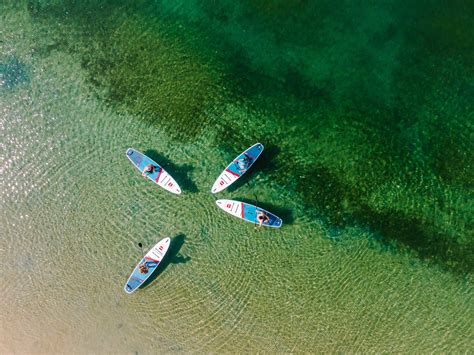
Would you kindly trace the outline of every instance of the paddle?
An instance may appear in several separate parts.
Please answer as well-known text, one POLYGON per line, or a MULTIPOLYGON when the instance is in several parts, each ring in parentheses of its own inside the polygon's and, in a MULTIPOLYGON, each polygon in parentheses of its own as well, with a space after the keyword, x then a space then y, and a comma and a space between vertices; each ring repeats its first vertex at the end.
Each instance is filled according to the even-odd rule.
POLYGON ((143 247, 141 242, 139 242, 138 245, 140 247, 142 255, 143 258, 144 256, 143 248, 141 247, 143 247))

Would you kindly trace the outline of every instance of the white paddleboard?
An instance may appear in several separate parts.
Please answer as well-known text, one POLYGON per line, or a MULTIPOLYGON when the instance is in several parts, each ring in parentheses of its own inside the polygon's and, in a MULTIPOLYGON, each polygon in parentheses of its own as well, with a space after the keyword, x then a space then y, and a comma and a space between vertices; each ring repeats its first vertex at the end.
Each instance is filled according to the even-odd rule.
POLYGON ((147 156, 136 150, 132 148, 128 148, 126 152, 127 157, 138 170, 142 172, 146 165, 151 164, 155 167, 152 173, 146 173, 146 177, 157 184, 161 187, 170 192, 176 194, 181 194, 181 190, 180 187, 170 174, 169 174, 157 163, 147 156))
POLYGON ((139 287, 151 276, 163 259, 170 246, 171 239, 167 237, 158 242, 152 249, 150 249, 137 265, 130 276, 126 283, 124 287, 125 292, 129 294, 133 293, 139 287), (145 265, 149 270, 145 273, 140 272, 140 265, 145 265))
POLYGON ((262 212, 268 217, 268 221, 262 223, 262 226, 277 228, 281 227, 283 222, 279 217, 268 211, 262 208, 244 202, 233 200, 224 199, 220 199, 216 201, 216 205, 223 210, 228 213, 238 218, 254 224, 260 224, 257 217, 260 212, 262 212))
POLYGON ((222 172, 216 180, 213 185, 211 189, 211 193, 217 193, 223 190, 229 186, 237 180, 250 169, 250 168, 258 158, 264 149, 264 146, 260 143, 256 143, 237 156, 222 172))

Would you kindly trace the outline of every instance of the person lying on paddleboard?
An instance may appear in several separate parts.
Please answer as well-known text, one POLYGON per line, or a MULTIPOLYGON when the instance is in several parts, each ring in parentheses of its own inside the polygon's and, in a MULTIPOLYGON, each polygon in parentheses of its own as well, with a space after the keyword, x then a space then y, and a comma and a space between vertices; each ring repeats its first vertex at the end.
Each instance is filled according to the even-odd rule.
POLYGON ((265 223, 269 221, 270 219, 263 211, 259 211, 257 214, 257 220, 259 223, 258 227, 261 227, 263 223, 265 223))
POLYGON ((147 174, 151 174, 154 170, 155 167, 151 164, 147 164, 144 168, 142 174, 142 176, 145 176, 147 174))
POLYGON ((145 261, 141 266, 140 264, 139 271, 140 273, 144 274, 148 273, 148 271, 150 266, 152 267, 156 266, 157 263, 152 261, 145 261))
POLYGON ((139 268, 139 272, 143 274, 149 273, 148 272, 148 266, 147 268, 146 263, 142 264, 139 268))
POLYGON ((244 173, 248 169, 248 165, 249 165, 251 161, 251 157, 244 153, 244 157, 235 161, 235 163, 237 163, 239 170, 240 173, 244 173))

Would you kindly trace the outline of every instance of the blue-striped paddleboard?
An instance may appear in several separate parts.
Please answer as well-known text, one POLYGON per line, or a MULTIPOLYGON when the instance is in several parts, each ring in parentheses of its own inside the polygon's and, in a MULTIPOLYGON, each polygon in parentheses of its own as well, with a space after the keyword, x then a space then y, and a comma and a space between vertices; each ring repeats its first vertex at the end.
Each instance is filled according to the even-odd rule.
POLYGON ((166 190, 172 193, 177 194, 181 194, 181 189, 176 181, 158 164, 150 158, 136 150, 132 148, 128 148, 126 152, 127 157, 140 172, 142 172, 146 165, 151 164, 155 167, 152 173, 146 173, 147 178, 154 182, 166 190))
POLYGON ((255 224, 259 224, 259 221, 257 219, 257 213, 261 211, 265 213, 269 217, 269 221, 262 224, 263 226, 270 227, 278 228, 282 226, 282 220, 277 216, 259 207, 243 202, 232 200, 220 199, 216 201, 217 206, 223 210, 236 217, 255 224))
POLYGON ((211 191, 213 193, 217 193, 223 190, 229 186, 241 177, 254 163, 258 158, 264 149, 264 146, 260 143, 256 143, 236 157, 222 172, 216 180, 213 185, 211 191))
POLYGON ((163 259, 170 245, 171 238, 167 237, 158 242, 140 261, 135 268, 126 283, 124 287, 125 292, 129 294, 133 293, 136 289, 140 286, 151 276, 158 266, 163 259), (148 273, 140 273, 140 265, 144 265, 148 267, 148 273))

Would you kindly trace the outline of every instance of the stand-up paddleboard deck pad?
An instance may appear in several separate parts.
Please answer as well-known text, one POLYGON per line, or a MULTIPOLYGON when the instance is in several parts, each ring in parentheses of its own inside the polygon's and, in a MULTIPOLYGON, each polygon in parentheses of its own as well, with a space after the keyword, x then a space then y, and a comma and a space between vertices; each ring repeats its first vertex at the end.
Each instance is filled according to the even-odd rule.
POLYGON ((223 210, 236 217, 255 224, 259 224, 259 221, 257 219, 257 213, 260 211, 264 212, 269 218, 269 221, 262 224, 263 226, 270 227, 278 228, 282 226, 282 220, 277 216, 263 209, 253 205, 243 202, 233 200, 221 199, 216 201, 217 206, 223 210))
POLYGON ((163 259, 170 246, 170 239, 171 238, 167 237, 158 242, 140 261, 135 268, 126 283, 124 289, 126 293, 131 294, 151 276, 158 266, 163 259), (140 266, 144 264, 148 267, 148 272, 144 274, 139 271, 140 266))
POLYGON ((253 164, 258 158, 264 149, 264 147, 261 143, 257 143, 252 146, 243 152, 232 161, 224 170, 219 176, 214 183, 211 190, 212 193, 217 193, 223 190, 229 186, 237 180, 244 174, 248 171, 253 164), (240 169, 238 163, 239 159, 248 158, 248 163, 245 169, 240 169))
POLYGON ((128 148, 126 152, 127 157, 140 172, 142 172, 146 165, 151 164, 155 167, 152 173, 146 174, 148 178, 166 190, 172 193, 177 194, 181 194, 181 189, 175 180, 158 164, 150 158, 143 154, 132 148, 128 148))

